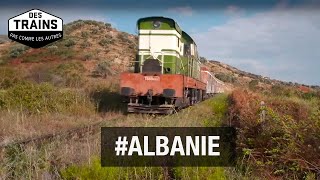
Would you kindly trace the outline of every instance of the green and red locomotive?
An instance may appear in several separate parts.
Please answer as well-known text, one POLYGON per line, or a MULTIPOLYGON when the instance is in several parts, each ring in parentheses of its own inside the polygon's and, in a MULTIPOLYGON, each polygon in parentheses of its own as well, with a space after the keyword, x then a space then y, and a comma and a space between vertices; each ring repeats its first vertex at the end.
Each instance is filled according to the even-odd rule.
MULTIPOLYGON (((173 19, 162 17, 146 17, 138 20, 137 22, 139 41, 139 47, 133 73, 127 72, 121 74, 120 83, 121 94, 125 99, 128 104, 128 112, 153 113, 161 113, 168 114, 187 106, 192 105, 205 99, 208 95, 208 84, 215 84, 208 81, 216 80, 213 76, 205 67, 201 67, 196 44, 192 38, 188 34, 181 30, 177 23, 173 19)), ((222 85, 222 81, 217 83, 222 85)))

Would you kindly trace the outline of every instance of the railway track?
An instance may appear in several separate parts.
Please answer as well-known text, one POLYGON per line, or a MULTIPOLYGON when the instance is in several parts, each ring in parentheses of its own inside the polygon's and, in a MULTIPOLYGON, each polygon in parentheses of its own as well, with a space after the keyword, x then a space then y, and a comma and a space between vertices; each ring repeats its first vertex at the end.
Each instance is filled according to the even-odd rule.
POLYGON ((21 140, 13 141, 4 143, 0 143, 0 150, 12 146, 19 145, 23 145, 34 144, 38 145, 45 142, 51 142, 57 139, 70 139, 76 136, 80 138, 86 136, 84 135, 93 134, 99 132, 101 125, 107 121, 110 121, 122 118, 125 116, 123 115, 118 115, 118 116, 108 119, 103 120, 83 126, 79 127, 72 128, 64 131, 59 131, 59 132, 42 135, 36 136, 37 137, 32 137, 21 140))
MULTIPOLYGON (((25 139, 8 142, 0 143, 0 150, 2 150, 8 147, 18 145, 29 145, 27 144, 40 145, 41 143, 48 142, 52 142, 58 139, 65 139, 63 140, 74 138, 72 137, 77 137, 79 138, 94 134, 100 131, 100 127, 105 123, 108 121, 118 120, 122 118, 127 117, 126 115, 117 115, 116 117, 105 119, 88 125, 67 129, 69 130, 60 131, 53 133, 41 135, 33 137, 25 138, 25 139)), ((175 110, 174 109, 173 114, 180 112, 180 110, 190 107, 191 106, 187 106, 177 111, 175 110)))

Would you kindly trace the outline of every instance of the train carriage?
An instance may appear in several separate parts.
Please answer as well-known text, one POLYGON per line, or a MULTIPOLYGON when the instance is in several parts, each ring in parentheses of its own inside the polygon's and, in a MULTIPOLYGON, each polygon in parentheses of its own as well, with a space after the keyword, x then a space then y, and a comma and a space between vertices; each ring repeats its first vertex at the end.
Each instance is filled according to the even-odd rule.
POLYGON ((218 79, 205 67, 201 67, 201 77, 203 82, 206 83, 206 92, 205 98, 208 98, 213 96, 218 93, 223 93, 224 91, 224 83, 218 79))
POLYGON ((201 80, 201 64, 199 60, 196 44, 188 34, 181 30, 177 23, 173 19, 162 17, 148 17, 137 20, 139 47, 136 60, 134 64, 134 73, 125 72, 121 74, 120 87, 121 95, 125 97, 125 100, 128 104, 128 112, 157 113, 171 113, 175 110, 188 106, 203 100, 206 94, 206 83, 201 80))

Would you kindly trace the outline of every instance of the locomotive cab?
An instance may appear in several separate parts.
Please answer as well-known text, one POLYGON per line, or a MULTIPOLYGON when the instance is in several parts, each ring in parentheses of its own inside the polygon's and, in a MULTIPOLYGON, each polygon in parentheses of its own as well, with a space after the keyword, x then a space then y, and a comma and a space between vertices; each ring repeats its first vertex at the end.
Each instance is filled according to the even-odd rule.
POLYGON ((175 21, 169 18, 161 17, 148 17, 137 20, 139 42, 137 56, 135 63, 135 69, 134 73, 125 73, 121 74, 121 95, 125 97, 128 104, 128 112, 141 112, 164 113, 169 113, 177 109, 193 104, 202 100, 206 85, 200 79, 200 63, 197 54, 196 46, 193 40, 187 33, 183 32, 175 21))

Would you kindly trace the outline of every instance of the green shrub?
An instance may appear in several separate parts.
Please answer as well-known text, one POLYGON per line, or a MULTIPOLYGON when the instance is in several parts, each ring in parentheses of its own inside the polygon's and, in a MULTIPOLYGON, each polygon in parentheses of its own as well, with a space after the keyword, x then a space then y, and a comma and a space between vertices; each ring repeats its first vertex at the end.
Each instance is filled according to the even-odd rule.
POLYGON ((249 83, 249 87, 251 90, 255 90, 259 83, 259 80, 253 79, 255 80, 251 80, 249 83))
POLYGON ((91 28, 91 34, 95 34, 94 35, 98 33, 99 32, 99 28, 91 28))
POLYGON ((273 85, 271 88, 271 93, 272 95, 281 96, 291 97, 292 96, 297 93, 295 92, 291 89, 283 85, 273 85))
POLYGON ((9 54, 11 58, 15 58, 21 55, 27 50, 29 49, 29 47, 24 45, 18 44, 10 48, 9 54))
POLYGON ((84 59, 85 61, 90 60, 94 57, 92 53, 88 53, 84 55, 84 59))
POLYGON ((81 33, 81 37, 85 38, 89 37, 89 33, 86 31, 82 31, 81 33))
POLYGON ((86 39, 84 42, 80 44, 80 47, 84 49, 85 48, 89 47, 93 44, 88 41, 86 39))
POLYGON ((97 21, 93 20, 84 20, 84 23, 89 25, 98 26, 99 27, 100 26, 104 26, 104 22, 97 21))
POLYGON ((56 45, 49 45, 51 46, 47 46, 46 48, 51 51, 53 51, 58 50, 58 46, 56 45))
POLYGON ((65 34, 69 34, 73 31, 82 27, 86 24, 85 23, 83 20, 76 20, 78 21, 74 21, 63 26, 63 31, 64 29, 65 34))
POLYGON ((131 39, 130 41, 128 34, 123 32, 119 32, 121 33, 118 33, 117 37, 120 41, 128 43, 131 43, 131 39))
POLYGON ((233 74, 229 73, 231 74, 222 73, 219 73, 215 74, 215 77, 224 82, 230 83, 234 83, 238 80, 236 78, 233 74))
POLYGON ((205 63, 209 61, 204 57, 200 57, 200 61, 201 63, 205 63))
POLYGON ((113 44, 113 39, 103 38, 105 39, 103 39, 99 41, 99 45, 103 47, 107 47, 108 45, 113 44))
POLYGON ((308 100, 310 100, 314 98, 319 98, 318 94, 316 93, 318 92, 305 92, 307 93, 303 93, 301 94, 301 98, 308 100))
POLYGON ((98 63, 95 68, 93 72, 92 73, 93 76, 98 76, 106 78, 108 74, 109 75, 112 75, 113 73, 111 68, 111 64, 110 61, 102 61, 98 63))
POLYGON ((76 54, 74 50, 71 48, 60 48, 59 50, 54 53, 54 55, 60 56, 58 57, 63 60, 67 60, 72 59, 75 55, 76 54))
POLYGON ((3 108, 13 110, 20 110, 24 112, 31 113, 46 113, 51 112, 64 113, 89 112, 94 112, 94 106, 91 102, 88 97, 80 93, 75 92, 70 90, 60 90, 51 85, 47 83, 36 84, 24 82, 18 84, 6 90, 1 98, 3 108))
POLYGON ((131 49, 135 50, 137 46, 136 44, 132 43, 129 44, 129 49, 131 49))
POLYGON ((126 40, 128 38, 127 34, 119 32, 117 36, 117 38, 119 38, 121 40, 126 40))
POLYGON ((105 23, 105 27, 109 29, 110 28, 112 28, 112 25, 109 23, 105 23))
POLYGON ((28 163, 30 163, 29 159, 24 150, 22 147, 22 146, 17 145, 13 145, 11 146, 10 146, 6 149, 4 158, 3 159, 7 166, 6 167, 7 178, 10 179, 16 179, 24 177, 27 177, 28 163))
POLYGON ((62 74, 71 73, 75 71, 82 71, 82 73, 85 69, 83 65, 79 62, 66 62, 68 63, 63 63, 57 66, 55 72, 58 74, 62 74))
POLYGON ((67 47, 71 47, 75 45, 77 43, 72 39, 66 39, 64 43, 65 46, 67 47))
POLYGON ((85 25, 90 25, 94 27, 90 30, 94 30, 91 32, 95 34, 100 30, 101 30, 105 28, 111 28, 111 24, 102 22, 100 22, 92 20, 76 20, 78 21, 74 21, 65 25, 64 25, 63 29, 64 27, 65 34, 69 34, 74 31, 84 26, 85 25))

